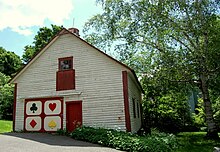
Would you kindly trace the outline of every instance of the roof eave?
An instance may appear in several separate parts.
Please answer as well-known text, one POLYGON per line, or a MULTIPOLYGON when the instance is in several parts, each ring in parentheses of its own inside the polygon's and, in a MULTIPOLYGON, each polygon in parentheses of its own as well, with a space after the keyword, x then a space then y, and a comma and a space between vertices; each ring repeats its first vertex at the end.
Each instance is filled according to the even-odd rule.
POLYGON ((32 57, 28 63, 23 66, 23 68, 22 68, 13 76, 9 82, 10 83, 14 83, 14 82, 25 70, 26 69, 42 54, 49 46, 51 46, 54 41, 58 38, 60 33, 63 33, 61 32, 65 29, 64 28, 62 29, 58 32, 59 33, 55 35, 45 46, 32 57))
POLYGON ((62 28, 46 45, 32 57, 30 61, 19 71, 17 73, 9 82, 10 83, 14 83, 14 82, 25 70, 26 69, 43 53, 48 47, 52 45, 55 40, 61 35, 66 34, 71 34, 87 44, 95 49, 109 58, 113 60, 119 64, 123 66, 129 70, 131 71, 135 78, 143 94, 144 94, 144 91, 138 79, 136 73, 135 75, 135 71, 128 66, 122 63, 110 56, 94 46, 89 43, 78 36, 77 36, 73 33, 69 31, 65 28, 62 28))

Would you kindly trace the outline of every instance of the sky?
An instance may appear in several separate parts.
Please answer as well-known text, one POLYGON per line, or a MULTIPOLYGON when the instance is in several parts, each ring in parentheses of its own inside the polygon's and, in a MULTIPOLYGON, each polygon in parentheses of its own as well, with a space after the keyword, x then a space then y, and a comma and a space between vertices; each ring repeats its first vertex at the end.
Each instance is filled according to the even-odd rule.
POLYGON ((21 57, 23 53, 24 46, 33 44, 33 39, 40 27, 51 27, 51 24, 62 25, 66 28, 75 27, 79 29, 81 37, 83 35, 82 31, 84 23, 90 18, 94 15, 102 11, 101 6, 96 6, 96 0, 0 0, 0 47, 4 48, 8 51, 14 52, 21 57))

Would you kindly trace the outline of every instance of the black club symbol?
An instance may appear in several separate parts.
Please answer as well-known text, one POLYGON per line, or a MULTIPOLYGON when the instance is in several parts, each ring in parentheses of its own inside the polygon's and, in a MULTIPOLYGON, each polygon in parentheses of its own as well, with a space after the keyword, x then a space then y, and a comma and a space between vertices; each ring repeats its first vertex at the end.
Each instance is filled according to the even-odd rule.
POLYGON ((33 103, 31 108, 30 109, 34 114, 35 112, 36 110, 37 112, 38 106, 37 108, 36 103, 33 103))

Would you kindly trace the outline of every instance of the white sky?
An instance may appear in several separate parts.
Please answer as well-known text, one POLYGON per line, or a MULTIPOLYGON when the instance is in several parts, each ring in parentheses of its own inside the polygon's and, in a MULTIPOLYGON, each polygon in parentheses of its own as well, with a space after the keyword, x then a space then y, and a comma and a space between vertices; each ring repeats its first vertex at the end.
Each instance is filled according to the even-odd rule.
POLYGON ((32 32, 30 28, 34 26, 43 26, 46 19, 50 21, 55 24, 59 24, 60 26, 64 20, 65 19, 69 19, 71 11, 73 10, 73 1, 69 0, 64 0, 66 1, 60 0, 0 0, 0 18, 1 22, 0 26, 0 30, 2 30, 6 28, 10 28, 14 31, 24 35, 28 35, 32 34, 32 32))
POLYGON ((0 47, 2 47, 9 51, 13 51, 21 57, 23 53, 23 49, 25 45, 31 45, 31 42, 33 42, 33 38, 39 28, 45 26, 50 27, 51 24, 59 25, 63 25, 64 27, 68 28, 73 26, 73 17, 75 20, 74 26, 80 30, 80 35, 82 35, 82 31, 84 23, 90 18, 94 15, 101 12, 101 7, 96 5, 96 0, 0 0, 0 47))

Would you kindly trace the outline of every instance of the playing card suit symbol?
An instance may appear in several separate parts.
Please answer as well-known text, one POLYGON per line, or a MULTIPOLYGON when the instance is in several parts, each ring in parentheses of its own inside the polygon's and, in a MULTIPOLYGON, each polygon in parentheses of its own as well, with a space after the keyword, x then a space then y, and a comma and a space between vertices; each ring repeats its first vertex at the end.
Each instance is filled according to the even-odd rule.
POLYGON ((49 122, 48 125, 51 129, 55 128, 57 126, 56 122, 52 120, 52 121, 49 122))
POLYGON ((56 107, 56 103, 50 103, 49 105, 49 109, 52 111, 54 111, 56 107))
POLYGON ((34 128, 37 124, 35 120, 33 119, 30 123, 31 127, 34 128))

